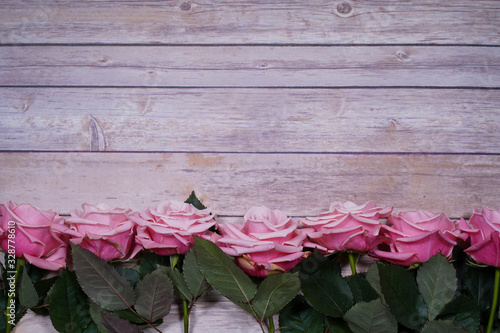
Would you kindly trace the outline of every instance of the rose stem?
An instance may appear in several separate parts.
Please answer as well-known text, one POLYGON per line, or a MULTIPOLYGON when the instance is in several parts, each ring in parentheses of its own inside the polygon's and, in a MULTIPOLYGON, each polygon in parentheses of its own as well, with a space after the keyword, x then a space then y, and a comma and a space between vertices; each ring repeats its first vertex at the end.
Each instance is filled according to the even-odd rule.
POLYGON ((358 257, 358 255, 350 252, 349 251, 348 255, 350 266, 352 273, 352 275, 356 275, 356 264, 358 257))
POLYGON ((269 320, 269 333, 273 333, 275 332, 274 321, 272 316, 270 316, 268 320, 269 320))
POLYGON ((188 333, 189 331, 189 317, 188 302, 187 300, 183 300, 183 304, 184 322, 184 333, 188 333))
MULTIPOLYGON (((21 258, 17 258, 16 265, 16 269, 14 279, 14 283, 17 284, 18 278, 21 268, 22 265, 24 265, 24 260, 21 258)), ((6 327, 6 333, 10 333, 12 328, 12 326, 10 320, 7 320, 6 327)), ((7 305, 8 307, 12 300, 15 296, 13 293, 9 293, 9 295, 6 307, 7 305)))
POLYGON ((496 308, 498 299, 499 288, 500 278, 500 267, 496 267, 495 271, 494 290, 492 304, 489 320, 487 328, 486 333, 491 333, 495 316, 496 312, 496 308))

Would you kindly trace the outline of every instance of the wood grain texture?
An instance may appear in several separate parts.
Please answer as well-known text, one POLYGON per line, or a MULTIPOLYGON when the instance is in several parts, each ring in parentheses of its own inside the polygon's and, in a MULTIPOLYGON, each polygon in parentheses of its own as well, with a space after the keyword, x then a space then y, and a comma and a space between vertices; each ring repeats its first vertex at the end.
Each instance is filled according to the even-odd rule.
MULTIPOLYGON (((190 316, 190 332, 244 333, 263 333, 258 324, 252 317, 239 307, 228 301, 220 300, 216 302, 210 302, 198 301, 190 316)), ((49 316, 38 316, 30 311, 16 326, 15 333, 30 333, 34 332, 53 333, 58 333, 52 326, 49 316)), ((183 332, 182 305, 178 306, 173 304, 170 312, 164 319, 164 323, 158 326, 161 332, 166 333, 178 333, 183 332)), ((143 331, 149 333, 158 332, 150 328, 143 331)), ((278 324, 277 318, 274 324, 278 324)))
POLYGON ((500 153, 500 114, 497 109, 500 104, 500 90, 424 89, 180 89, 45 88, 0 88, 0 150, 163 151, 261 152, 407 152, 500 153))
POLYGON ((15 46, 0 48, 0 86, 125 86, 226 87, 347 87, 355 86, 370 87, 405 86, 468 87, 500 87, 500 47, 471 47, 451 46, 442 48, 429 46, 423 47, 412 46, 304 47, 270 47, 266 46, 246 47, 237 46, 233 47, 131 46, 106 46, 98 47, 76 46, 15 46))
MULTIPOLYGON (((213 1, 166 0, 2 0, 0 7, 0 183, 0 201, 25 202, 65 214, 85 203, 101 203, 140 210, 164 200, 185 200, 192 190, 219 216, 218 222, 239 222, 250 207, 263 204, 292 216, 313 216, 328 209, 331 202, 351 200, 360 204, 373 199, 381 205, 393 205, 397 211, 420 209, 445 213, 451 217, 469 217, 475 207, 499 208, 500 184, 500 1, 360 0, 213 1)), ((192 332, 260 332, 255 320, 231 303, 218 296, 200 302, 190 317, 192 332)), ((54 332, 48 318, 25 316, 15 333, 54 332)), ((176 307, 161 328, 165 332, 181 332, 182 322, 176 307)), ((370 261, 364 260, 358 266, 362 272, 370 261)))
POLYGON ((0 12, 0 43, 204 43, 303 43, 360 44, 389 43, 487 44, 500 45, 500 3, 496 1, 461 0, 436 2, 431 0, 389 1, 359 0, 331 1, 321 0, 303 1, 299 0, 267 1, 254 0, 239 2, 228 0, 221 1, 209 0, 203 2, 186 0, 170 1, 116 1, 102 0, 98 1, 60 0, 3 0, 0 12))
POLYGON ((500 156, 468 155, 413 155, 273 154, 219 154, 109 153, 100 152, 96 153, 0 153, 0 179, 9 180, 1 184, 0 203, 10 200, 20 203, 27 202, 45 209, 52 209, 65 214, 85 202, 92 203, 106 202, 110 205, 142 210, 145 205, 155 205, 164 200, 184 200, 193 189, 215 213, 225 215, 242 215, 252 206, 264 204, 270 208, 283 210, 287 215, 315 215, 327 209, 331 202, 349 200, 361 203, 374 199, 382 205, 394 205, 397 210, 423 209, 447 214, 454 217, 470 215, 474 207, 489 206, 496 208, 500 194, 500 156))

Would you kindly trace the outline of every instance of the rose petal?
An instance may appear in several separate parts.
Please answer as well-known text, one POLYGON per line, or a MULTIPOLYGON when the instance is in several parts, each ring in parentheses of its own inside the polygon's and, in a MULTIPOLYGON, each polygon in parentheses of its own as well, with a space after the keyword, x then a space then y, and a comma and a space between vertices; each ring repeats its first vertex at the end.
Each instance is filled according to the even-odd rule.
POLYGON ((488 235, 486 239, 478 243, 473 245, 464 251, 468 254, 477 262, 483 264, 496 267, 500 267, 500 234, 497 230, 488 235))
POLYGON ((420 261, 416 253, 405 253, 389 252, 378 250, 376 248, 369 252, 369 256, 373 259, 378 260, 384 260, 391 263, 402 266, 409 266, 420 261))
POLYGON ((480 230, 484 239, 491 233, 495 231, 500 231, 500 226, 492 223, 486 218, 483 214, 473 213, 469 220, 469 225, 474 228, 480 230))
POLYGON ((393 241, 398 253, 417 253, 420 262, 425 262, 433 256, 440 252, 445 256, 449 258, 451 256, 453 248, 456 242, 450 240, 446 237, 438 230, 412 237, 399 238, 393 241))
POLYGON ((56 271, 62 268, 66 268, 66 257, 51 261, 37 257, 32 256, 28 254, 24 254, 24 258, 31 264, 42 269, 53 271, 56 271))

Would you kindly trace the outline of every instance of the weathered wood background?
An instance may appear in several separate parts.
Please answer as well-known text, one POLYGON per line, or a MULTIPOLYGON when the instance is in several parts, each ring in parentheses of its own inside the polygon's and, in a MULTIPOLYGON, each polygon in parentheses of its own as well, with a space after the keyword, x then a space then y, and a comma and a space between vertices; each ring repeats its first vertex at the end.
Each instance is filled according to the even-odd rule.
MULTIPOLYGON (((396 211, 422 208, 456 217, 469 216, 474 207, 500 208, 500 1, 461 0, 445 1, 415 0, 301 1, 173 1, 1 0, 0 15, 0 201, 26 202, 65 214, 85 202, 140 209, 167 199, 184 200, 193 189, 217 213, 237 221, 251 206, 264 204, 294 216, 314 215, 327 209, 331 201, 376 201, 384 205, 394 205, 396 211)), ((204 302, 194 309, 192 331, 245 332, 258 328, 248 316, 227 302, 204 302)), ((172 314, 164 331, 181 332, 180 320, 172 314)), ((25 320, 25 330, 33 330, 39 318, 25 320)))

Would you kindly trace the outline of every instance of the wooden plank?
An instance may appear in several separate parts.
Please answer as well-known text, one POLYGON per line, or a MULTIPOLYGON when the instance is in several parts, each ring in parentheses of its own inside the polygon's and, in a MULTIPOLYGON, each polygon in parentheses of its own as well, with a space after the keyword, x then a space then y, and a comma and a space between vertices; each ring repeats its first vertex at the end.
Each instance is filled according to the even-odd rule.
MULTIPOLYGON (((256 320, 238 306, 228 301, 212 302, 208 302, 198 301, 195 306, 190 315, 190 332, 207 332, 230 333, 263 333, 256 320)), ((16 326, 15 333, 28 333, 32 332, 47 333, 57 333, 51 323, 49 316, 37 316, 33 312, 29 311, 16 326)), ((178 306, 174 304, 171 309, 171 311, 164 319, 164 323, 158 326, 159 330, 164 333, 176 333, 183 332, 182 305, 178 306)), ((151 333, 156 331, 152 329, 145 329, 144 332, 151 333)), ((277 317, 274 324, 278 324, 277 317)))
POLYGON ((159 151, 266 152, 408 152, 499 153, 500 131, 500 90, 410 89, 180 89, 22 88, 0 88, 0 150, 56 150, 159 151))
POLYGON ((317 0, 306 1, 294 0, 266 2, 257 0, 251 0, 242 2, 209 0, 201 2, 185 1, 157 1, 153 0, 135 1, 23 0, 2 0, 0 15, 0 43, 208 43, 299 43, 368 44, 379 43, 500 44, 500 5, 499 1, 459 0, 436 3, 431 0, 390 1, 348 0, 333 1, 317 0))
POLYGON ((182 47, 160 46, 143 47, 133 46, 108 46, 98 47, 76 46, 15 46, 0 48, 0 85, 9 86, 27 85, 32 86, 136 86, 163 87, 167 86, 184 87, 337 87, 365 86, 370 87, 405 86, 468 87, 500 87, 500 67, 498 63, 500 47, 468 47, 450 46, 445 48, 428 46, 424 47, 407 46, 313 47, 270 47, 266 46, 248 47, 182 47))
POLYGON ((184 200, 193 189, 214 212, 223 215, 242 215, 252 206, 264 204, 273 209, 280 209, 289 215, 315 215, 327 209, 331 202, 351 200, 360 203, 374 199, 382 205, 394 205, 397 210, 424 209, 437 212, 443 212, 453 217, 470 215, 474 207, 489 206, 497 209, 500 193, 500 155, 469 155, 345 154, 223 154, 108 153, 0 153, 1 203, 10 200, 18 203, 27 202, 43 208, 66 213, 85 202, 92 203, 106 202, 112 206, 126 207, 141 211, 145 205, 154 205, 166 199, 184 200))

